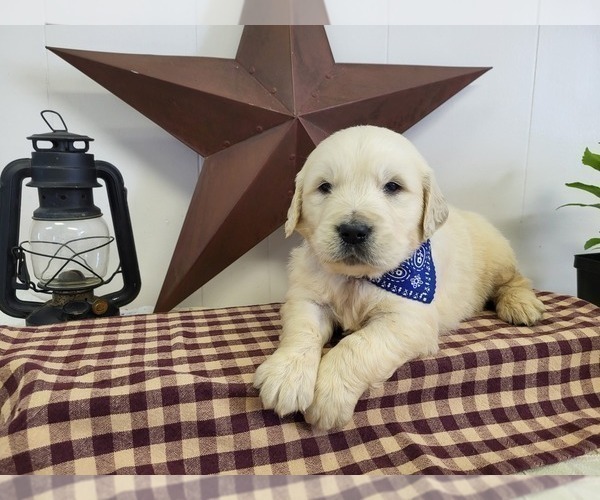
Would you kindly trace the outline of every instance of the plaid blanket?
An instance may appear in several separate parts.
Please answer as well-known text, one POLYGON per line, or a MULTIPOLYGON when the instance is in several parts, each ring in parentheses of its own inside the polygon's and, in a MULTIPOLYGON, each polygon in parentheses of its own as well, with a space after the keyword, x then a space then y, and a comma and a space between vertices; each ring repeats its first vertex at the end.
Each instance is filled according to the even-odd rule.
POLYGON ((317 433, 298 415, 282 418, 262 408, 251 378, 257 366, 275 349, 280 328, 278 304, 109 318, 36 328, 0 327, 0 474, 42 473, 47 474, 353 474, 372 473, 487 474, 510 473, 557 462, 600 447, 600 308, 575 298, 544 292, 538 294, 548 307, 546 318, 536 327, 514 327, 500 321, 492 312, 484 312, 442 338, 440 353, 405 364, 380 388, 371 390, 359 400, 353 421, 343 429, 317 433))
POLYGON ((592 498, 597 491, 599 480, 592 477, 566 476, 523 476, 519 475, 503 476, 370 476, 364 475, 342 476, 196 476, 176 475, 106 476, 0 476, 0 500, 37 500, 44 498, 67 500, 93 499, 104 500, 126 499, 187 500, 207 499, 244 500, 266 499, 327 500, 334 498, 366 499, 473 500, 507 500, 532 495, 534 499, 543 494, 552 499, 577 498, 592 498))

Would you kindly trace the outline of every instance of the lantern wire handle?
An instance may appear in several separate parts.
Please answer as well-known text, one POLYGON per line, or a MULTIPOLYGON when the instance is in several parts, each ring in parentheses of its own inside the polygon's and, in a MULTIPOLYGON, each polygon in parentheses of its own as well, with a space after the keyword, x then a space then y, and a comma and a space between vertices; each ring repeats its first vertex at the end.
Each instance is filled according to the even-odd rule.
POLYGON ((61 115, 57 112, 53 110, 44 110, 40 113, 42 117, 42 118, 48 126, 52 131, 53 132, 61 131, 68 132, 68 129, 64 120, 61 115), (57 129, 53 127, 48 119, 43 115, 46 113, 51 113, 57 116, 60 120, 61 121, 64 128, 62 129, 57 129))

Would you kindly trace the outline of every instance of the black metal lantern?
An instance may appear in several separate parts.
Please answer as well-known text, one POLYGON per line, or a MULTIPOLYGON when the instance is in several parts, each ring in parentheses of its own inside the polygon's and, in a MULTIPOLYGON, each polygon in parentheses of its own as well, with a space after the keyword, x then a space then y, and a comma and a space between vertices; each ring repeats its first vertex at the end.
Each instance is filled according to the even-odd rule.
POLYGON ((107 162, 94 160, 94 156, 87 152, 92 138, 69 132, 61 116, 54 111, 46 110, 40 113, 52 132, 27 137, 34 143, 31 158, 15 160, 5 167, 0 177, 0 310, 11 316, 25 318, 28 325, 43 325, 78 319, 117 315, 120 307, 133 301, 139 293, 141 282, 123 179, 117 168, 107 162), (27 178, 31 179, 27 186, 37 188, 40 206, 34 211, 29 239, 19 243, 19 236, 22 184, 27 178), (94 203, 92 189, 102 186, 97 179, 103 180, 106 188, 115 236, 111 237, 101 211, 94 203), (53 295, 50 301, 44 303, 20 300, 17 296, 17 290, 29 290, 53 295), (118 273, 122 276, 123 285, 121 290, 97 297, 93 290, 110 282, 118 273), (119 263, 115 271, 107 277, 110 250, 114 242, 117 248, 119 263), (54 129, 47 118, 49 112, 59 117, 64 129, 54 129), (37 283, 31 281, 27 261, 28 254, 37 283))

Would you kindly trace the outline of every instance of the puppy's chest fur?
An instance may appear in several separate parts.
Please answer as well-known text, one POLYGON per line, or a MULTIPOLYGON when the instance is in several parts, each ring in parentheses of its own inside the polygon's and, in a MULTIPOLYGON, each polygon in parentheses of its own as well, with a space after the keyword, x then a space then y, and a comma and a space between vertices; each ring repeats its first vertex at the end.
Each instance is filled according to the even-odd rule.
POLYGON ((372 300, 372 296, 374 291, 374 285, 370 283, 365 279, 357 278, 348 278, 340 276, 330 282, 331 287, 325 295, 326 299, 326 305, 330 308, 333 321, 340 326, 345 333, 351 333, 364 327, 374 315, 378 314, 381 309, 381 303, 372 300))
POLYGON ((347 334, 361 329, 374 317, 393 309, 391 294, 382 290, 364 278, 352 278, 331 273, 322 267, 306 243, 292 251, 291 266, 291 282, 302 284, 302 296, 308 295, 312 301, 319 304, 327 310, 333 323, 339 326, 347 334))

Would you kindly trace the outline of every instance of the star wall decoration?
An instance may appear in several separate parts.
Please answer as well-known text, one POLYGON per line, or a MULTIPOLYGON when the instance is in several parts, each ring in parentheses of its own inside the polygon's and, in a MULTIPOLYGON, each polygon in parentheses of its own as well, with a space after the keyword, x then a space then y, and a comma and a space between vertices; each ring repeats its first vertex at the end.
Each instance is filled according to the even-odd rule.
POLYGON ((245 26, 235 59, 107 53, 47 47, 52 51, 150 119, 204 157, 204 163, 155 308, 157 312, 170 310, 283 224, 292 195, 294 178, 308 155, 319 142, 338 129, 361 124, 380 125, 402 133, 488 70, 481 68, 335 63, 324 27, 319 25, 265 26, 245 26))

